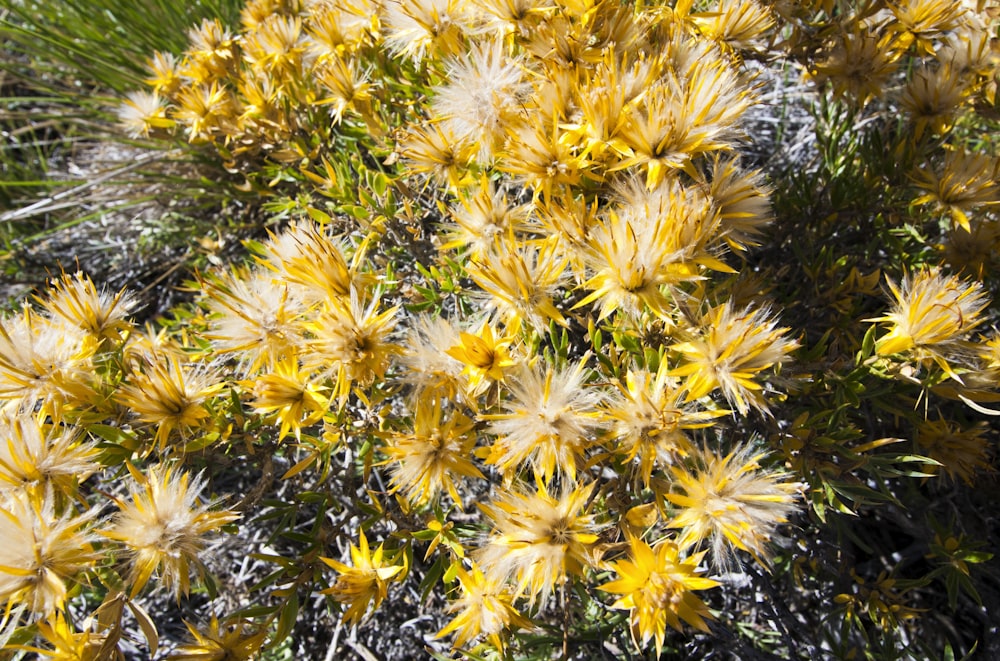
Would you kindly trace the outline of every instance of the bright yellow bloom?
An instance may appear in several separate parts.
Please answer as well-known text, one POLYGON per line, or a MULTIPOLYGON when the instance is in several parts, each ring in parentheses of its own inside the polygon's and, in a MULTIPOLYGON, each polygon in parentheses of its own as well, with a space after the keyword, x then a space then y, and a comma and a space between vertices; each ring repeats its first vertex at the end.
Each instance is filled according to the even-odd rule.
POLYGON ((280 234, 271 236, 265 246, 260 261, 275 274, 277 280, 293 285, 300 290, 298 297, 308 304, 318 304, 333 298, 349 298, 352 288, 366 289, 372 279, 360 272, 366 252, 362 247, 357 249, 349 262, 346 256, 348 249, 347 241, 338 241, 321 227, 310 221, 292 225, 280 234))
POLYGON ((484 419, 491 421, 489 432, 498 436, 486 463, 496 465, 508 480, 530 463, 537 482, 549 483, 557 471, 571 480, 575 479, 577 469, 582 466, 585 452, 602 426, 597 405, 602 397, 599 391, 586 385, 587 369, 584 360, 558 371, 549 366, 540 364, 533 367, 524 367, 510 386, 510 397, 501 402, 504 413, 484 415, 484 419))
POLYGON ((494 531, 479 551, 477 561, 491 581, 513 581, 515 599, 527 595, 530 606, 538 601, 544 606, 555 587, 565 581, 569 575, 581 575, 585 568, 593 564, 593 548, 598 538, 593 516, 584 512, 595 484, 565 487, 559 499, 550 495, 542 484, 534 494, 502 491, 494 501, 480 507, 494 526, 494 531))
POLYGON ((704 620, 713 618, 706 605, 692 592, 717 587, 719 582, 700 576, 699 567, 704 551, 681 559, 679 547, 672 541, 664 540, 651 547, 636 536, 630 539, 631 559, 616 561, 612 566, 620 578, 600 586, 601 590, 622 596, 613 604, 613 608, 629 609, 632 637, 637 646, 644 646, 652 639, 658 654, 662 651, 667 623, 679 632, 682 628, 682 621, 704 632, 710 631, 704 620))
POLYGON ((155 51, 153 55, 147 62, 147 68, 151 76, 143 81, 152 87, 153 93, 170 98, 174 95, 183 82, 178 70, 177 59, 172 53, 159 51, 155 51))
POLYGON ((311 19, 306 29, 312 41, 312 51, 321 63, 330 57, 350 53, 368 40, 370 35, 378 35, 376 2, 365 0, 344 0, 336 3, 318 3, 310 5, 311 19))
POLYGON ((30 489, 34 495, 41 495, 51 489, 55 493, 72 497, 76 495, 78 486, 99 468, 96 458, 98 451, 94 444, 81 441, 79 429, 71 427, 67 428, 42 423, 32 414, 22 414, 9 417, 5 414, 0 414, 0 492, 9 489, 30 489))
POLYGON ((672 345, 671 349, 682 354, 685 362, 670 373, 675 376, 687 376, 684 385, 688 392, 688 401, 703 397, 718 387, 729 403, 745 416, 751 407, 767 412, 767 402, 762 392, 762 385, 755 380, 763 371, 783 362, 788 354, 798 346, 796 341, 784 337, 788 328, 779 328, 766 309, 737 311, 729 301, 710 310, 703 318, 698 337, 690 341, 672 345))
POLYGON ((673 180, 668 180, 651 189, 623 189, 623 206, 609 210, 607 219, 600 222, 590 233, 585 261, 595 274, 582 285, 594 291, 578 303, 577 308, 600 300, 599 319, 619 310, 633 321, 638 321, 647 309, 661 318, 669 318, 676 307, 670 295, 669 287, 701 278, 699 262, 728 270, 706 252, 705 247, 718 226, 718 218, 708 207, 704 200, 696 199, 673 180))
POLYGON ((209 309, 213 312, 209 330, 205 335, 220 352, 234 354, 239 358, 242 369, 248 376, 263 368, 269 369, 277 362, 285 360, 302 338, 302 332, 298 321, 305 311, 302 302, 289 294, 289 287, 266 272, 250 272, 245 269, 235 269, 201 281, 202 291, 210 298, 209 309))
POLYGON ((662 360, 655 375, 643 370, 628 370, 623 383, 618 382, 619 394, 611 399, 606 408, 606 416, 614 422, 614 432, 620 451, 628 462, 638 461, 639 474, 645 487, 649 487, 653 469, 656 465, 669 466, 681 458, 689 455, 693 448, 684 430, 706 428, 713 424, 713 419, 728 414, 726 410, 699 411, 684 402, 684 392, 675 379, 670 376, 667 361, 662 360))
POLYGON ((869 320, 889 322, 892 326, 890 332, 877 340, 875 347, 877 354, 886 356, 910 351, 918 360, 930 359, 948 373, 955 374, 947 359, 960 356, 963 352, 963 342, 971 331, 984 320, 979 314, 990 302, 980 282, 960 280, 957 276, 946 276, 936 269, 925 269, 905 277, 900 287, 890 280, 888 284, 895 299, 894 305, 887 315, 869 320))
POLYGON ((492 180, 484 177, 471 195, 459 197, 459 205, 451 207, 451 216, 456 225, 448 230, 448 240, 441 246, 442 250, 468 248, 470 259, 479 259, 493 247, 498 239, 511 234, 520 236, 529 229, 527 221, 530 205, 515 205, 510 202, 508 194, 504 189, 498 189, 492 180))
POLYGON ((467 382, 466 394, 473 400, 491 384, 504 382, 506 371, 517 363, 510 355, 509 347, 515 339, 509 336, 496 337, 488 321, 483 321, 478 331, 473 333, 461 332, 459 336, 459 342, 448 349, 446 354, 463 364, 462 374, 466 376, 467 382))
POLYGON ((384 450, 392 462, 392 483, 396 489, 402 490, 410 501, 417 504, 426 504, 436 498, 444 490, 461 506, 461 500, 454 481, 455 476, 478 478, 484 477, 472 460, 472 450, 476 441, 474 421, 458 412, 453 412, 448 419, 443 421, 443 403, 439 400, 418 400, 414 416, 412 433, 396 434, 384 450))
POLYGON ((765 566, 770 554, 767 545, 776 527, 787 520, 787 516, 795 507, 795 500, 800 488, 799 484, 786 481, 784 473, 762 469, 758 462, 766 455, 762 452, 756 453, 750 444, 735 449, 723 458, 706 449, 696 453, 694 469, 679 464, 671 467, 675 491, 665 494, 665 498, 679 508, 668 527, 684 529, 679 545, 685 547, 710 542, 715 566, 724 569, 729 566, 735 549, 750 553, 756 561, 765 566))
POLYGON ((465 35, 472 32, 474 25, 469 6, 459 0, 401 0, 384 4, 385 43, 389 50, 419 62, 429 55, 441 56, 456 55, 464 50, 465 35))
POLYGON ((369 81, 369 73, 359 72, 355 61, 336 57, 329 57, 315 72, 316 80, 330 92, 330 96, 317 101, 317 105, 331 104, 334 121, 340 123, 346 110, 360 114, 372 127, 376 121, 372 114, 372 85, 369 81))
POLYGON ((98 291, 91 279, 80 272, 73 275, 65 274, 60 278, 52 281, 45 297, 37 300, 55 318, 77 326, 98 340, 106 340, 121 341, 134 327, 126 316, 135 304, 134 297, 123 289, 113 296, 104 291, 98 291))
POLYGON ((712 207, 718 215, 722 237, 734 250, 745 251, 749 247, 759 245, 758 237, 762 235, 764 226, 770 223, 773 217, 769 198, 770 188, 765 184, 761 171, 747 171, 740 168, 736 158, 715 158, 712 164, 708 194, 712 207))
POLYGON ((247 630, 247 623, 240 621, 225 625, 221 625, 217 617, 213 614, 206 630, 202 630, 187 622, 185 624, 193 640, 177 647, 173 653, 167 657, 167 661, 247 661, 258 658, 260 650, 268 636, 267 630, 261 631, 247 630))
POLYGON ((32 410, 39 402, 51 416, 59 419, 65 407, 90 407, 98 398, 94 391, 94 374, 93 357, 99 343, 77 325, 68 323, 59 318, 50 319, 25 308, 21 313, 8 318, 0 318, 0 408, 6 399, 15 409, 32 410))
POLYGON ((178 597, 189 594, 191 572, 204 573, 204 563, 200 557, 208 534, 239 518, 240 514, 229 510, 212 511, 210 507, 199 503, 199 497, 206 485, 201 477, 190 480, 190 474, 179 470, 177 464, 163 464, 147 469, 143 475, 132 464, 127 464, 134 480, 128 502, 121 502, 111 527, 102 534, 108 538, 122 543, 128 552, 131 568, 128 578, 133 598, 142 590, 157 570, 163 586, 178 597))
POLYGON ((201 142, 210 140, 217 134, 231 131, 236 117, 239 113, 236 101, 225 88, 214 82, 210 85, 199 87, 184 87, 179 90, 176 100, 177 107, 173 112, 173 117, 186 126, 190 142, 201 142))
POLYGON ((737 49, 753 49, 756 41, 775 25, 775 18, 770 10, 755 0, 719 0, 713 11, 690 14, 690 18, 704 35, 737 49))
POLYGON ((188 32, 189 47, 185 54, 187 55, 185 75, 193 80, 196 85, 213 84, 227 73, 236 56, 236 41, 228 29, 223 27, 219 19, 204 19, 200 25, 193 28, 188 32))
POLYGON ((632 152, 620 137, 629 104, 634 103, 651 83, 655 71, 652 65, 653 59, 630 63, 627 58, 617 57, 613 49, 608 49, 603 60, 594 67, 581 72, 583 77, 574 88, 574 102, 579 105, 579 117, 574 117, 572 122, 564 125, 563 139, 579 146, 581 155, 603 165, 614 165, 624 157, 631 156, 632 152))
POLYGON ((1000 159, 982 154, 968 153, 961 151, 948 151, 940 167, 933 169, 926 167, 919 168, 913 177, 917 187, 927 192, 915 199, 914 204, 934 203, 937 208, 950 214, 954 224, 970 232, 969 212, 983 206, 992 207, 1000 204, 1000 159))
POLYGON ((582 177, 588 166, 587 160, 579 155, 561 138, 562 131, 555 115, 551 127, 538 125, 526 126, 518 124, 508 127, 508 139, 505 150, 500 155, 497 167, 502 171, 510 174, 534 192, 534 199, 549 200, 553 195, 553 191, 568 186, 575 186, 582 183, 582 177))
POLYGON ((226 384, 217 381, 217 376, 202 366, 183 363, 178 355, 151 354, 144 357, 142 370, 132 374, 115 395, 118 402, 135 413, 141 422, 156 426, 155 443, 161 452, 166 449, 172 433, 176 431, 185 435, 210 421, 211 414, 205 403, 224 389, 226 384))
POLYGON ((438 122, 423 126, 411 126, 402 142, 402 156, 406 159, 407 169, 410 174, 426 174, 433 178, 440 184, 446 184, 456 190, 469 183, 470 170, 476 149, 476 145, 468 140, 459 139, 451 125, 438 122))
POLYGON ((252 388, 254 398, 251 404, 258 413, 274 414, 280 423, 278 441, 282 439, 291 431, 298 441, 301 437, 301 428, 317 423, 327 411, 330 403, 329 398, 322 394, 326 387, 317 384, 312 374, 300 368, 297 354, 293 353, 274 364, 271 371, 257 376, 241 385, 252 388))
POLYGON ((244 34, 240 42, 242 59, 249 64, 254 74, 287 80, 291 83, 302 76, 306 44, 303 38, 301 18, 297 17, 286 17, 275 14, 267 18, 253 29, 244 34))
POLYGON ((674 170, 684 168, 695 155, 726 148, 735 137, 740 119, 751 103, 746 82, 741 80, 729 65, 718 59, 707 58, 691 67, 683 79, 670 75, 649 90, 630 113, 621 134, 622 139, 635 155, 612 168, 617 170, 638 165, 646 168, 646 186, 651 189, 657 186, 674 170))
POLYGON ((396 323, 395 316, 399 306, 379 311, 379 300, 376 295, 365 307, 358 292, 352 288, 349 302, 335 299, 329 301, 325 310, 306 326, 315 337, 308 342, 308 354, 303 358, 307 370, 318 370, 325 367, 335 378, 334 392, 341 406, 345 404, 352 387, 357 386, 367 387, 377 378, 383 378, 389 365, 389 358, 401 351, 400 347, 390 342, 388 338, 396 323))
POLYGON ((13 493, 0 500, 0 574, 0 603, 6 603, 8 608, 24 603, 32 613, 39 616, 51 616, 56 610, 64 607, 67 597, 66 583, 80 572, 93 566, 99 558, 93 547, 93 535, 85 530, 97 512, 93 511, 79 515, 69 511, 58 515, 52 494, 37 496, 22 491, 13 493))
POLYGON ((502 650, 504 646, 501 634, 505 629, 531 627, 531 622, 517 611, 512 604, 512 598, 501 581, 487 576, 477 565, 473 564, 470 572, 460 568, 456 573, 461 589, 461 596, 449 605, 448 611, 458 613, 448 624, 437 633, 437 637, 442 637, 455 632, 453 644, 455 648, 462 647, 479 636, 484 636, 496 648, 502 650))
POLYGON ((392 564, 384 557, 384 543, 380 545, 372 554, 364 530, 359 530, 359 546, 350 546, 350 553, 353 567, 329 558, 320 558, 323 562, 337 571, 340 575, 337 581, 332 587, 322 591, 321 594, 330 594, 339 602, 348 604, 342 619, 356 625, 363 618, 370 604, 376 610, 387 595, 389 582, 404 570, 404 566, 392 564))
POLYGON ((468 266, 469 276, 489 295, 488 306, 496 311, 503 320, 508 334, 517 334, 525 322, 542 335, 547 333, 550 320, 564 326, 568 323, 555 304, 554 298, 562 289, 564 274, 568 261, 558 235, 536 243, 524 244, 510 237, 496 242, 492 250, 468 266))
POLYGON ((955 68, 943 65, 936 68, 922 67, 915 71, 902 93, 901 104, 915 123, 914 138, 918 141, 928 128, 933 135, 941 135, 951 128, 954 116, 969 94, 969 81, 965 80, 955 68))

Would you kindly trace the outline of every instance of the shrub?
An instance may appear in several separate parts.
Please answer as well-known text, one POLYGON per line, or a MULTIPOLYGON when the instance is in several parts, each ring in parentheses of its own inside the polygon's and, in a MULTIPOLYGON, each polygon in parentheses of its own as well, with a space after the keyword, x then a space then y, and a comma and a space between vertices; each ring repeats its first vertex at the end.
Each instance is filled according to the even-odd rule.
POLYGON ((237 188, 276 218, 240 263, 203 270, 189 283, 195 299, 142 329, 130 316, 131 294, 110 294, 82 274, 62 276, 0 324, 2 510, 12 541, 0 562, 0 593, 7 605, 4 647, 56 658, 122 658, 133 652, 174 659, 277 658, 342 649, 407 657, 384 630, 405 610, 434 657, 511 658, 705 655, 724 647, 743 657, 924 658, 996 650, 988 614, 1000 603, 984 547, 998 532, 975 522, 992 492, 998 359, 992 274, 997 198, 995 11, 937 0, 773 3, 729 0, 709 3, 521 2, 250 0, 236 29, 208 17, 189 31, 186 50, 151 52, 145 86, 122 98, 120 126, 134 138, 174 141, 240 179, 237 188), (751 163, 756 124, 781 121, 758 101, 799 73, 810 87, 791 102, 813 114, 814 138, 800 160, 751 163), (186 642, 166 628, 168 610, 184 614, 186 642))

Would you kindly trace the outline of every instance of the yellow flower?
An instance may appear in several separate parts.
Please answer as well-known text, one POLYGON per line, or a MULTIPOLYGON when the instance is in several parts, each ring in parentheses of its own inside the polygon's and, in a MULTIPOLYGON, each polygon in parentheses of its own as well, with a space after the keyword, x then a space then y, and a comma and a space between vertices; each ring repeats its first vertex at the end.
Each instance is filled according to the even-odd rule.
POLYGON ((901 104, 915 122, 914 137, 918 141, 928 128, 933 135, 941 135, 951 128, 954 115, 968 95, 968 82, 962 78, 957 70, 950 66, 943 65, 933 69, 925 66, 915 71, 902 93, 901 104))
POLYGON ((752 445, 744 445, 721 457, 706 449, 695 454, 695 467, 691 469, 683 465, 673 465, 671 469, 675 490, 664 497, 679 508, 668 527, 683 529, 680 546, 699 545, 710 542, 715 565, 723 569, 729 566, 735 548, 749 553, 764 567, 770 554, 766 546, 778 524, 785 522, 789 513, 795 508, 795 500, 801 486, 785 480, 786 474, 762 469, 758 462, 766 453, 756 453, 752 445))
POLYGON ((467 382, 466 394, 470 399, 474 399, 493 383, 502 383, 505 379, 505 372, 517 363, 510 355, 509 347, 515 339, 509 336, 496 337, 488 321, 483 321, 478 331, 473 333, 459 332, 459 343, 448 348, 446 354, 463 364, 462 374, 466 376, 467 382))
POLYGON ((77 326, 98 340, 122 341, 134 327, 126 316, 135 304, 133 296, 123 290, 114 295, 109 294, 103 290, 99 292, 90 278, 79 272, 74 275, 65 274, 60 278, 52 281, 45 297, 37 300, 55 318, 77 326))
POLYGON ((775 19, 770 10, 755 0, 720 0, 714 10, 709 12, 691 14, 690 18, 703 34, 736 49, 753 49, 756 41, 775 25, 775 19))
POLYGON ((212 83, 225 75, 236 57, 236 41, 228 29, 224 28, 218 19, 204 19, 200 25, 188 31, 189 48, 186 52, 187 67, 184 73, 198 85, 212 83))
POLYGON ((380 545, 372 554, 364 530, 359 530, 359 547, 351 546, 350 553, 353 567, 329 558, 319 558, 326 564, 337 571, 340 575, 334 585, 320 593, 332 595, 337 601, 349 605, 343 616, 344 621, 356 624, 363 618, 370 604, 376 610, 387 595, 389 582, 405 569, 401 566, 389 563, 384 556, 384 543, 380 545))
POLYGON ((143 81, 152 88, 153 93, 171 98, 182 84, 182 79, 178 71, 178 66, 176 58, 172 53, 159 51, 155 51, 153 55, 147 62, 147 68, 151 76, 143 81))
POLYGON ((562 495, 557 498, 550 495, 543 483, 534 494, 502 491, 492 503, 479 506, 493 524, 494 530, 478 554, 477 561, 491 581, 513 580, 515 599, 526 595, 532 607, 538 600, 544 607, 554 587, 564 582, 569 575, 581 575, 585 568, 593 564, 593 548, 598 538, 593 516, 584 511, 596 483, 580 486, 564 487, 562 495))
POLYGON ((124 661, 124 657, 117 648, 105 649, 106 636, 89 631, 78 632, 66 616, 60 611, 56 611, 47 618, 37 623, 38 632, 41 637, 50 647, 46 649, 25 646, 18 649, 38 653, 38 658, 52 661, 124 661))
POLYGON ((746 85, 722 59, 707 58, 691 66, 683 80, 671 73, 652 87, 631 110, 621 133, 622 140, 635 154, 611 169, 618 170, 641 165, 646 169, 646 186, 652 190, 675 170, 685 168, 692 157, 699 154, 726 148, 734 138, 740 118, 749 106, 750 98, 746 85))
POLYGON ((314 4, 310 6, 311 18, 306 29, 312 40, 312 51, 322 63, 327 58, 351 52, 368 41, 369 35, 378 35, 378 21, 376 3, 369 0, 345 0, 334 4, 330 3, 314 4))
POLYGON ((668 318, 676 307, 670 295, 669 288, 680 283, 700 279, 699 262, 730 270, 705 253, 705 246, 718 224, 718 218, 702 200, 694 199, 675 181, 669 180, 650 190, 625 188, 622 192, 623 206, 608 211, 608 217, 594 228, 589 237, 586 261, 595 274, 582 285, 594 291, 574 306, 579 307, 600 300, 599 319, 619 310, 633 321, 638 321, 647 309, 661 318, 668 318))
POLYGON ((946 373, 956 376, 947 359, 960 357, 964 350, 963 342, 971 330, 983 321, 980 312, 988 306, 989 300, 980 282, 960 280, 957 276, 946 276, 936 269, 925 269, 906 277, 900 287, 890 280, 889 287, 896 300, 889 314, 868 321, 883 321, 892 324, 890 332, 877 340, 875 347, 877 354, 886 356, 910 351, 917 360, 929 359, 941 367, 946 373))
POLYGON ((935 54, 934 43, 935 38, 958 27, 962 19, 968 10, 962 3, 949 0, 895 0, 888 3, 888 7, 897 20, 888 24, 888 30, 899 34, 899 48, 903 50, 916 43, 918 54, 935 54))
POLYGON ((718 387, 726 399, 744 416, 751 407, 767 412, 767 402, 761 391, 763 386, 755 380, 761 372, 782 363, 790 352, 798 346, 796 341, 784 337, 788 328, 779 328, 766 310, 735 310, 731 302, 727 302, 712 309, 703 317, 699 337, 690 341, 672 345, 671 349, 682 354, 686 362, 670 372, 675 376, 687 376, 684 385, 688 392, 688 401, 703 397, 718 387))
POLYGON ((662 360, 655 375, 643 370, 628 370, 623 383, 617 383, 620 393, 607 404, 606 416, 615 423, 613 428, 618 444, 618 448, 628 462, 638 460, 639 474, 645 487, 649 487, 654 465, 670 466, 678 459, 689 455, 693 450, 690 440, 683 430, 711 427, 714 418, 726 415, 730 411, 722 410, 697 411, 683 401, 684 392, 674 378, 670 377, 667 360, 662 360))
POLYGON ((602 397, 599 391, 586 385, 587 371, 584 359, 576 364, 557 371, 548 365, 525 366, 510 386, 510 397, 501 402, 501 407, 507 412, 481 416, 491 422, 489 432, 498 436, 486 463, 496 466, 509 480, 530 462, 535 478, 541 483, 550 483, 557 470, 572 481, 578 468, 582 465, 585 452, 602 426, 597 405, 602 397))
POLYGON ((568 323, 555 304, 554 298, 561 290, 568 261, 558 235, 539 242, 526 244, 509 237, 497 241, 490 251, 468 266, 468 274, 489 296, 487 305, 498 313, 505 323, 507 334, 516 335, 525 322, 542 335, 547 333, 550 320, 564 326, 568 323))
POLYGON ((131 585, 131 596, 135 598, 157 571, 163 586, 178 597, 190 593, 190 573, 204 574, 204 564, 200 556, 203 551, 206 535, 239 518, 240 514, 229 510, 212 511, 210 507, 199 503, 199 497, 206 485, 201 477, 190 480, 190 474, 179 470, 177 464, 162 464, 149 468, 144 475, 129 463, 128 468, 135 482, 130 488, 129 502, 122 502, 110 528, 102 533, 107 538, 121 542, 127 549, 131 567, 128 580, 131 585))
POLYGON ((540 125, 538 119, 531 125, 516 124, 507 127, 508 138, 505 149, 499 156, 497 168, 510 174, 534 192, 534 199, 548 200, 553 197, 554 190, 569 186, 578 186, 583 182, 582 177, 588 166, 588 162, 574 151, 561 137, 562 131, 558 122, 558 115, 554 115, 551 127, 540 125))
POLYGON ((454 647, 462 647, 479 636, 485 636, 494 647, 500 650, 504 647, 501 635, 504 629, 531 627, 531 622, 517 611, 512 604, 512 598, 502 582, 488 576, 474 563, 469 572, 459 567, 456 573, 461 589, 461 596, 449 605, 448 611, 458 613, 448 624, 437 633, 437 637, 442 637, 454 632, 454 647))
POLYGON ((399 306, 380 311, 377 293, 365 307, 358 292, 352 288, 349 302, 337 299, 330 300, 325 309, 312 321, 306 325, 314 337, 308 343, 308 352, 304 361, 306 369, 311 371, 326 367, 335 377, 334 392, 341 406, 345 404, 352 387, 356 385, 366 387, 372 384, 376 378, 383 378, 389 365, 389 358, 402 350, 387 340, 395 325, 395 316, 399 306))
POLYGON ((61 417, 67 407, 89 407, 99 399, 94 390, 95 382, 93 357, 98 345, 97 340, 75 324, 70 324, 59 318, 51 319, 39 315, 26 307, 21 313, 9 318, 0 318, 0 401, 9 400, 16 409, 31 410, 38 404, 42 405, 46 412, 56 418, 61 417))
POLYGON ((241 620, 222 626, 217 617, 213 614, 206 630, 202 630, 187 622, 185 624, 193 640, 178 646, 172 654, 167 657, 167 661, 247 661, 258 658, 259 653, 268 635, 267 630, 259 631, 247 630, 247 624, 241 620))
POLYGON ((377 123, 372 114, 372 85, 369 81, 369 73, 360 73, 354 60, 349 61, 339 57, 329 57, 315 72, 316 80, 331 93, 329 97, 316 101, 317 105, 331 104, 335 123, 342 121, 344 112, 350 110, 362 116, 373 127, 377 123))
POLYGON ((337 241, 319 226, 311 221, 292 225, 280 234, 271 236, 265 246, 260 261, 275 274, 276 279, 296 286, 301 291, 294 296, 300 298, 307 304, 321 303, 331 298, 349 298, 352 288, 366 289, 373 279, 359 272, 366 253, 363 246, 357 249, 349 262, 346 257, 348 247, 345 241, 337 241))
POLYGON ((660 57, 642 58, 635 62, 629 57, 619 55, 618 50, 608 48, 601 62, 581 72, 582 79, 573 87, 573 102, 579 106, 578 114, 574 114, 571 122, 563 125, 566 132, 563 137, 579 147, 581 156, 591 158, 597 163, 606 166, 614 166, 623 158, 632 156, 631 150, 621 137, 628 111, 654 82, 663 61, 660 57))
POLYGON ((441 246, 441 250, 468 248, 470 259, 479 259, 495 245, 496 240, 511 234, 522 235, 528 228, 527 221, 530 205, 513 205, 509 200, 507 192, 502 189, 498 190, 492 180, 483 177, 472 195, 459 197, 459 205, 451 207, 451 216, 456 224, 448 229, 448 240, 441 246))
POLYGON ((913 176, 916 186, 927 192, 913 200, 914 204, 934 203, 937 208, 950 213, 953 223, 969 232, 971 231, 968 213, 981 206, 994 206, 1000 203, 1000 159, 981 154, 969 153, 961 151, 948 151, 940 168, 934 169, 926 167, 919 168, 913 176))
POLYGON ((407 162, 407 171, 411 174, 426 174, 433 178, 440 184, 446 184, 456 190, 468 183, 476 145, 468 140, 460 140, 450 125, 438 122, 422 126, 411 126, 402 141, 401 153, 407 162))
POLYGON ((233 129, 235 117, 239 114, 235 100, 226 89, 214 82, 209 85, 197 87, 184 87, 179 90, 176 100, 177 107, 173 114, 174 118, 186 126, 190 142, 200 142, 210 140, 219 133, 225 134, 233 129))
POLYGON ((291 82, 302 77, 306 47, 302 32, 302 20, 298 17, 286 17, 275 14, 269 17, 244 35, 240 42, 242 59, 250 65, 252 71, 259 76, 267 76, 277 79, 285 79, 291 82))
POLYGON ((636 536, 630 539, 631 559, 614 562, 613 568, 620 578, 600 586, 601 590, 622 596, 613 604, 613 608, 629 609, 632 637, 637 646, 644 646, 652 639, 658 654, 662 651, 667 623, 680 632, 683 621, 701 631, 709 632, 705 619, 713 618, 706 605, 692 592, 717 587, 719 582, 700 576, 698 568, 704 551, 682 559, 678 546, 670 540, 664 540, 651 547, 636 536))
POLYGON ((763 227, 771 222, 773 217, 769 198, 770 188, 764 183, 761 171, 746 171, 740 168, 736 158, 715 158, 712 164, 708 196, 720 222, 720 230, 722 237, 734 250, 745 251, 749 247, 759 245, 758 237, 763 233, 763 227))
POLYGON ((420 399, 414 414, 412 433, 396 434, 384 450, 393 464, 391 481, 395 489, 402 490, 410 501, 417 504, 426 504, 436 498, 444 490, 461 506, 461 500, 453 478, 459 476, 478 478, 484 477, 471 459, 472 449, 476 441, 473 421, 460 413, 455 412, 443 422, 443 403, 439 400, 420 399))
POLYGON ((893 47, 894 35, 878 33, 870 29, 860 29, 853 25, 854 31, 840 34, 824 59, 816 64, 809 73, 818 84, 832 83, 834 95, 848 97, 860 106, 872 98, 879 98, 884 95, 891 77, 896 72, 901 51, 893 47))
POLYGON ((8 609, 18 604, 24 604, 34 615, 51 616, 56 610, 64 608, 67 597, 66 583, 80 572, 93 566, 100 556, 94 551, 92 534, 84 530, 90 523, 97 511, 77 515, 71 510, 58 515, 51 492, 38 496, 22 491, 10 494, 0 500, 0 574, 0 602, 6 602, 8 609))
POLYGON ((401 0, 384 4, 385 43, 389 50, 419 62, 429 55, 438 56, 456 55, 464 50, 465 35, 473 30, 473 19, 468 4, 459 0, 401 0))
POLYGON ((278 441, 282 440, 291 430, 297 440, 301 439, 301 429, 319 421, 327 411, 330 403, 328 398, 321 393, 326 388, 317 384, 309 372, 301 370, 297 355, 293 353, 274 364, 270 372, 258 375, 241 385, 252 388, 254 398, 251 404, 258 413, 274 414, 280 422, 278 441))
POLYGON ((31 490, 35 496, 50 491, 71 497, 76 495, 78 485, 99 469, 96 457, 98 451, 93 443, 81 442, 79 428, 43 424, 32 414, 21 414, 9 417, 5 414, 0 414, 0 491, 13 488, 31 490))
POLYGON ((139 91, 129 92, 118 109, 118 116, 119 124, 130 138, 148 138, 155 135, 161 130, 171 128, 175 125, 175 121, 167 117, 166 101, 155 92, 139 91))
POLYGON ((263 368, 270 369, 275 363, 286 359, 301 340, 302 332, 297 322, 305 311, 301 301, 290 295, 288 286, 267 273, 249 272, 243 268, 233 270, 201 281, 202 291, 210 298, 209 307, 213 314, 210 320, 210 328, 205 335, 221 353, 231 353, 237 356, 245 373, 250 375, 263 368))
POLYGON ((143 369, 132 374, 115 395, 118 402, 135 413, 141 422, 156 426, 155 443, 161 452, 165 450, 171 435, 175 430, 184 435, 207 424, 212 416, 205 403, 224 389, 226 384, 215 381, 218 376, 201 366, 183 363, 178 355, 150 354, 142 357, 143 369))

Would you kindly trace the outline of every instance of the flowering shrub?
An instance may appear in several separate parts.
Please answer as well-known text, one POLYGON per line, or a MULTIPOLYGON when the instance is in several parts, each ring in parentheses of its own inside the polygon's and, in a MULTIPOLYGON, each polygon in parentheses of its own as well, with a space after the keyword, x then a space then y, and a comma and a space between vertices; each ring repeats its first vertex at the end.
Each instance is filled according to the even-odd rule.
POLYGON ((267 236, 247 243, 247 261, 196 274, 194 302, 145 329, 130 321, 131 293, 109 294, 82 274, 66 275, 0 323, 0 504, 8 540, 0 551, 5 647, 53 658, 122 658, 133 648, 172 659, 243 659, 336 649, 344 626, 356 633, 398 603, 419 601, 427 649, 440 658, 584 657, 599 654, 703 654, 714 641, 792 658, 824 652, 839 658, 923 658, 972 648, 966 632, 922 637, 930 609, 984 613, 980 564, 989 560, 964 514, 941 502, 991 477, 1000 356, 992 297, 1000 164, 989 128, 997 125, 996 8, 941 0, 823 2, 399 1, 250 0, 237 29, 210 19, 191 29, 186 52, 150 54, 148 87, 122 101, 121 124, 135 138, 179 141, 211 158, 278 218, 267 236), (749 165, 752 114, 779 61, 830 96, 818 104, 815 161, 793 172, 749 165), (187 640, 168 644, 149 604, 164 592, 186 616, 187 640), (256 575, 219 567, 227 537, 242 543, 256 575), (876 527, 895 526, 904 544, 876 527))

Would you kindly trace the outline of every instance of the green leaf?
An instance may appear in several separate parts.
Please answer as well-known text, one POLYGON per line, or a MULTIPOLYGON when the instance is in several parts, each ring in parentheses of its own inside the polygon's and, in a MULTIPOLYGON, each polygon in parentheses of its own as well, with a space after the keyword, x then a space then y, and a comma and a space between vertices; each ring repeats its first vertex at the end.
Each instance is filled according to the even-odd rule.
POLYGON ((294 627, 297 617, 299 609, 299 602, 298 593, 296 589, 291 595, 289 599, 283 607, 279 616, 276 631, 272 640, 272 644, 277 645, 286 639, 291 633, 294 627))

